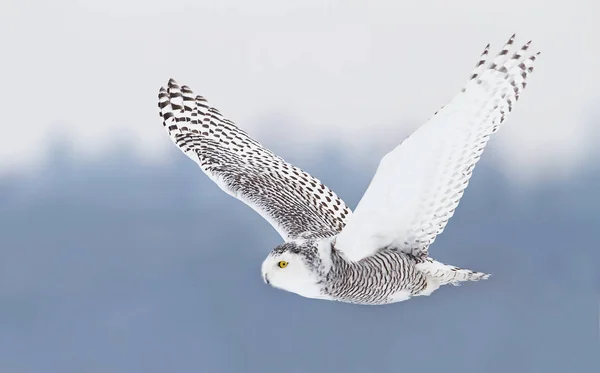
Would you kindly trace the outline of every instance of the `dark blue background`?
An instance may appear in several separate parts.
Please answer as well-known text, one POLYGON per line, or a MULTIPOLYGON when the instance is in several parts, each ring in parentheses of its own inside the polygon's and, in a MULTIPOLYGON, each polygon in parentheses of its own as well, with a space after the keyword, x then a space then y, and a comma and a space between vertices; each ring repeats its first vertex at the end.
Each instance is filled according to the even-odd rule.
MULTIPOLYGON (((430 250, 440 261, 494 274, 489 281, 442 288, 433 295, 387 306, 371 307, 305 299, 264 285, 260 276, 260 264, 268 252, 281 241, 277 234, 257 213, 219 190, 193 163, 179 153, 168 166, 153 167, 137 163, 125 150, 111 159, 82 163, 75 156, 54 151, 36 176, 0 178, 0 372, 262 372, 426 372, 444 370, 451 372, 540 372, 595 371, 600 359, 599 326, 598 225, 600 170, 591 166, 567 180, 520 185, 498 172, 485 154, 454 217, 430 250)), ((381 154, 375 154, 360 168, 343 161, 342 154, 333 149, 319 157, 323 161, 308 165, 286 157, 324 181, 354 208, 372 176, 381 154)))

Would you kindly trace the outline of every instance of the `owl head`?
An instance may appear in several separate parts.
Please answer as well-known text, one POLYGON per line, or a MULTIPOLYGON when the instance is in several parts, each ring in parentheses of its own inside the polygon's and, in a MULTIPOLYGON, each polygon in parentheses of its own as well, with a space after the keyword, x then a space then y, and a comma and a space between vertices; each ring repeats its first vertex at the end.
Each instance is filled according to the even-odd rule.
POLYGON ((265 282, 276 288, 295 293, 308 298, 315 298, 322 299, 327 297, 322 292, 324 279, 327 267, 327 253, 324 253, 320 245, 316 244, 312 241, 295 242, 291 241, 278 246, 269 254, 262 264, 262 277, 265 282))

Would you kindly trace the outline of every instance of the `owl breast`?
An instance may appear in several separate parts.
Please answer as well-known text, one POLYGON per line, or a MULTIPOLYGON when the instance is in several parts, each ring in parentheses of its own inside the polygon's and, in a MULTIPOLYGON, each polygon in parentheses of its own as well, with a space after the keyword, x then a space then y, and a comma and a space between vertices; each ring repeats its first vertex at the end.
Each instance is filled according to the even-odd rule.
POLYGON ((427 277, 415 267, 416 261, 414 257, 403 252, 391 249, 384 249, 374 255, 355 262, 346 261, 337 250, 332 250, 332 267, 326 278, 323 290, 324 293, 338 301, 361 304, 383 304, 403 301, 420 292, 427 286, 427 277))

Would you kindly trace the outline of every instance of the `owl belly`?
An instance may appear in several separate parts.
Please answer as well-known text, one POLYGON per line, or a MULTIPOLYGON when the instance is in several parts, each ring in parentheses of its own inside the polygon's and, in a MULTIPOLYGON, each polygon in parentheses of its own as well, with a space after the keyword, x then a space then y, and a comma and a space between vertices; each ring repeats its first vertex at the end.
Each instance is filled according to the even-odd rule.
POLYGON ((395 250, 385 250, 358 262, 347 262, 342 257, 337 258, 333 257, 333 266, 323 291, 334 299, 339 301, 358 304, 373 305, 393 303, 407 300, 412 296, 417 295, 427 287, 427 277, 415 267, 416 263, 412 256, 395 250))

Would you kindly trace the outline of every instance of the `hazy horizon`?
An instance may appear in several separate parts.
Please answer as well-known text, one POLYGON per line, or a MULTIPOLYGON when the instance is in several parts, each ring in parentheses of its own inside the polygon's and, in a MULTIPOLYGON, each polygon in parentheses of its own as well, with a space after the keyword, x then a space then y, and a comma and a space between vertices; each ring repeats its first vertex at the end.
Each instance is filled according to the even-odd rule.
POLYGON ((172 77, 201 94, 225 114, 264 143, 282 143, 291 154, 312 160, 306 148, 316 150, 334 141, 352 149, 353 164, 369 156, 372 150, 395 146, 398 137, 407 135, 459 92, 486 44, 491 43, 491 53, 497 53, 509 36, 516 32, 518 45, 532 39, 531 50, 542 52, 528 85, 506 125, 495 136, 496 155, 490 155, 510 177, 536 182, 568 177, 590 157, 599 156, 600 132, 597 126, 600 72, 600 55, 594 49, 598 29, 595 17, 600 7, 594 0, 555 3, 537 0, 508 0, 494 7, 476 0, 432 1, 417 4, 387 0, 361 4, 334 0, 287 1, 257 0, 251 4, 239 1, 174 0, 167 5, 159 1, 110 1, 63 0, 56 2, 8 0, 0 14, 0 37, 9 58, 4 60, 6 89, 0 91, 0 101, 7 105, 2 117, 5 136, 0 136, 0 174, 31 172, 41 163, 52 138, 59 137, 86 160, 110 155, 121 144, 149 163, 163 162, 171 144, 163 135, 156 105, 158 88, 172 77), (12 141, 22 136, 25 128, 27 141, 12 141))

